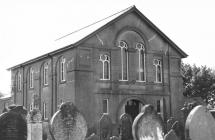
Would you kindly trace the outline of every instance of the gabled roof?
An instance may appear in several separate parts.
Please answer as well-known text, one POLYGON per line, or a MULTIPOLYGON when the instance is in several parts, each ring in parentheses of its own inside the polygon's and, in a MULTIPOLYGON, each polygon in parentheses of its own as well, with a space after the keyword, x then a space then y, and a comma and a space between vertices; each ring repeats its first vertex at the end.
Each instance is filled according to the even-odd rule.
POLYGON ((182 57, 183 58, 187 57, 188 55, 182 50, 170 39, 157 27, 146 17, 134 6, 131 6, 121 11, 107 17, 103 19, 93 23, 89 25, 77 30, 71 33, 59 38, 56 40, 55 41, 54 45, 60 48, 61 49, 56 50, 46 54, 33 59, 23 63, 10 68, 8 70, 14 69, 21 66, 31 63, 51 55, 53 55, 62 51, 64 51, 76 46, 84 41, 89 38, 95 35, 99 32, 101 31, 111 24, 117 21, 126 15, 132 12, 136 12, 141 18, 143 20, 153 29, 176 50, 182 57))

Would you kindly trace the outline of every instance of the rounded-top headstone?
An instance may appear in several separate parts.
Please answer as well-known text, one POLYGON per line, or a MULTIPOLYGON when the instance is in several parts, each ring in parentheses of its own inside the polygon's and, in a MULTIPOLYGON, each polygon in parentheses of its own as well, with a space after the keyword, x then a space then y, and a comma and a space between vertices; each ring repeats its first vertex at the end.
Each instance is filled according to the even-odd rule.
POLYGON ((55 140, 84 140, 87 132, 87 125, 86 121, 83 116, 80 112, 72 102, 66 102, 61 105, 59 110, 55 113, 50 121, 50 131, 55 140))
POLYGON ((27 125, 25 117, 27 111, 21 106, 17 106, 13 105, 15 106, 7 112, 3 113, 0 117, 0 140, 26 140, 27 138, 27 125))
POLYGON ((110 117, 108 116, 110 115, 105 114, 104 113, 99 121, 99 135, 101 140, 102 140, 106 139, 110 137, 112 132, 112 122, 110 117))
POLYGON ((132 133, 134 140, 151 139, 155 140, 159 140, 163 139, 164 125, 164 124, 160 116, 157 114, 152 105, 146 105, 141 109, 141 113, 138 114, 133 123, 132 128, 132 133))
POLYGON ((119 124, 120 128, 120 138, 123 140, 128 140, 132 139, 132 119, 130 115, 126 113, 125 113, 121 115, 120 118, 119 124))
POLYGON ((199 105, 200 106, 196 106, 189 114, 187 118, 185 126, 186 132, 186 139, 199 140, 214 140, 215 138, 215 121, 213 117, 205 106, 199 105))

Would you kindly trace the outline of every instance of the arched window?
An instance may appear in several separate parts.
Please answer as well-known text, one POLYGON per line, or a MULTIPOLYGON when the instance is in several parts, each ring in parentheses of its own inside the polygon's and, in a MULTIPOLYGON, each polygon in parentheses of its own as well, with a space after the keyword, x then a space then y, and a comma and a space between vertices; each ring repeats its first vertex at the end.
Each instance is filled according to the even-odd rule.
POLYGON ((128 47, 126 43, 127 42, 121 41, 120 40, 118 48, 119 46, 120 48, 120 53, 121 59, 120 57, 121 61, 121 69, 120 80, 123 81, 127 81, 128 79, 128 47))
POLYGON ((66 62, 65 58, 61 58, 60 65, 60 79, 61 81, 65 81, 66 80, 66 76, 65 73, 66 75, 65 64, 65 60, 66 62))
POLYGON ((33 68, 30 68, 29 77, 29 81, 30 85, 29 83, 30 88, 33 88, 34 84, 34 72, 33 68))
POLYGON ((137 81, 145 81, 145 49, 143 44, 141 43, 137 43, 136 45, 138 61, 137 72, 137 81))
POLYGON ((18 80, 17 78, 18 84, 18 89, 20 92, 21 88, 21 73, 19 72, 17 76, 18 80))
POLYGON ((48 85, 48 63, 45 63, 43 69, 43 81, 44 85, 48 85))
POLYGON ((100 75, 100 80, 110 80, 110 57, 109 56, 105 54, 101 54, 99 60, 101 62, 100 65, 100 72, 101 70, 100 75))
POLYGON ((161 83, 162 81, 162 64, 160 59, 154 59, 153 64, 155 67, 155 74, 156 78, 155 76, 155 82, 157 83, 161 83))

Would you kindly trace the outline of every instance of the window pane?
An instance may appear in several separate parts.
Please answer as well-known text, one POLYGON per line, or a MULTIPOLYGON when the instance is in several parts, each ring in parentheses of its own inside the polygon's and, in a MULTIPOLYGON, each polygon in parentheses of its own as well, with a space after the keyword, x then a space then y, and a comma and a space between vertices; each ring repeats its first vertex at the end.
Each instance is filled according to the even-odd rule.
POLYGON ((104 62, 104 79, 109 79, 109 64, 106 60, 106 62, 104 62))
POLYGON ((161 66, 157 66, 157 74, 158 82, 161 82, 161 66))
POLYGON ((127 54, 127 50, 125 49, 123 49, 122 54, 123 52, 122 56, 123 55, 122 57, 123 61, 122 59, 123 67, 123 79, 121 80, 127 80, 127 58, 128 60, 127 56, 128 58, 127 54))
POLYGON ((144 57, 145 59, 144 55, 144 51, 142 49, 140 52, 140 78, 142 78, 138 80, 144 81, 145 79, 145 78, 144 75, 145 77, 144 72, 145 67, 144 60, 145 62, 144 57))
POLYGON ((108 101, 109 100, 105 99, 103 101, 103 113, 108 113, 108 101))
POLYGON ((100 79, 104 79, 103 74, 103 62, 101 60, 99 63, 99 71, 100 79))

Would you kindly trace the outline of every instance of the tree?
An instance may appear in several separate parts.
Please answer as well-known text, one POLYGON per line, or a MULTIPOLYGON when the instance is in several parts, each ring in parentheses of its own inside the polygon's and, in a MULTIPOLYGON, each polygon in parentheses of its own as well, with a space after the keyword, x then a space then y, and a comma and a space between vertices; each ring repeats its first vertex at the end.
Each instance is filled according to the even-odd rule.
POLYGON ((0 90, 0 98, 4 96, 4 95, 0 90))
POLYGON ((206 67, 208 66, 203 66, 199 67, 195 65, 191 66, 190 64, 184 64, 182 63, 183 83, 185 91, 183 92, 184 96, 189 97, 200 97, 208 104, 215 105, 215 73, 213 69, 206 67))

